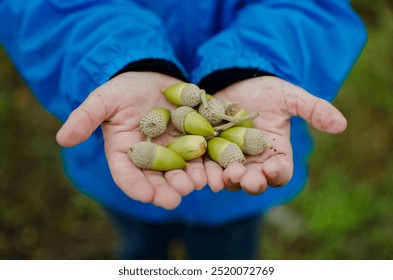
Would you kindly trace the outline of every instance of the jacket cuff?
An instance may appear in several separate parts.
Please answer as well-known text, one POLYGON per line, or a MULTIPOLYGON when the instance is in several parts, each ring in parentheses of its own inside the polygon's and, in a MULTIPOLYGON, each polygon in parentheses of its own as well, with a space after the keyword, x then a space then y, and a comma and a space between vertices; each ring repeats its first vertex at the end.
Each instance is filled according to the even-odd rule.
POLYGON ((247 79, 262 76, 276 76, 273 74, 257 69, 235 68, 230 69, 218 70, 206 76, 202 79, 198 85, 200 88, 205 90, 208 94, 213 94, 217 92, 234 83, 247 79))
POLYGON ((183 81, 187 81, 187 79, 180 69, 173 63, 169 61, 162 59, 142 59, 144 60, 139 60, 128 64, 120 70, 113 75, 110 79, 111 79, 123 73, 128 72, 155 72, 167 75, 178 79, 183 81))

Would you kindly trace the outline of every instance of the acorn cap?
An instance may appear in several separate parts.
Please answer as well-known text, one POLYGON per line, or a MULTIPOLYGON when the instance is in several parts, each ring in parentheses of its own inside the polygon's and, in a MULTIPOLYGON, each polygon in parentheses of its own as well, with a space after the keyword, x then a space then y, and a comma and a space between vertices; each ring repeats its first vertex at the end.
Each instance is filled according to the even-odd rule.
POLYGON ((265 149, 271 147, 271 146, 266 140, 261 131, 256 129, 243 127, 233 127, 219 133, 219 136, 237 144, 245 154, 252 155, 257 155, 261 153, 265 149))
POLYGON ((149 169, 159 171, 167 171, 175 169, 182 169, 188 165, 181 156, 169 149, 163 146, 147 141, 136 143, 133 147, 129 149, 128 154, 134 164, 138 167, 142 169, 149 169))
POLYGON ((182 106, 172 110, 171 115, 171 120, 176 129, 183 133, 186 133, 184 129, 184 120, 188 113, 195 111, 193 108, 186 106, 182 106))
POLYGON ((267 148, 272 148, 272 145, 267 142, 263 134, 260 130, 251 128, 246 128, 246 131, 244 137, 244 143, 243 152, 249 155, 257 155, 267 148))
POLYGON ((175 139, 166 145, 166 147, 180 155, 185 161, 191 160, 197 158, 201 156, 206 152, 207 146, 207 142, 203 136, 195 135, 185 135, 175 139))
POLYGON ((189 134, 205 136, 212 136, 217 134, 209 122, 192 108, 187 106, 179 107, 172 111, 171 115, 171 119, 174 126, 181 132, 189 134))
POLYGON ((198 113, 204 117, 206 119, 207 119, 210 124, 215 125, 221 122, 222 120, 221 115, 217 115, 217 111, 218 112, 222 114, 225 114, 225 108, 223 103, 219 100, 211 96, 211 97, 207 98, 207 107, 204 106, 204 104, 200 104, 198 108, 198 113))
POLYGON ((223 102, 225 109, 225 114, 230 115, 228 116, 233 116, 237 114, 242 108, 238 103, 233 102, 226 100, 223 101, 223 102))
POLYGON ((143 116, 140 120, 140 128, 143 133, 149 138, 154 138, 159 136, 165 133, 170 118, 170 114, 169 110, 163 107, 157 107, 152 110, 148 113, 143 116))
POLYGON ((179 82, 180 83, 175 83, 170 86, 162 91, 167 100, 172 104, 178 106, 185 106, 194 107, 198 105, 201 101, 201 97, 200 88, 196 85, 191 83, 179 82))
POLYGON ((246 160, 243 153, 238 145, 226 139, 219 137, 213 137, 207 141, 208 145, 207 149, 209 157, 216 162, 221 166, 225 168, 230 164, 234 162, 239 162, 245 164, 246 160))

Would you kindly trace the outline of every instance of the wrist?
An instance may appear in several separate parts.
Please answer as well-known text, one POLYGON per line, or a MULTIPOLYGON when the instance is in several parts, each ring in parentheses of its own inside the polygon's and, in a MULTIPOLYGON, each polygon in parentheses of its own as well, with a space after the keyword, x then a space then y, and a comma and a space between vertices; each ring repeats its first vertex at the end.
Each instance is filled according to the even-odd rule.
POLYGON ((178 79, 183 81, 187 81, 186 77, 178 67, 173 63, 169 61, 162 59, 142 59, 128 64, 113 75, 110 79, 112 79, 117 76, 123 73, 130 72, 154 72, 167 75, 178 79))
POLYGON ((213 94, 229 86, 230 85, 243 80, 263 76, 276 76, 268 72, 257 69, 239 68, 233 68, 229 69, 225 69, 216 71, 206 76, 202 79, 198 85, 199 87, 204 89, 208 94, 213 94))

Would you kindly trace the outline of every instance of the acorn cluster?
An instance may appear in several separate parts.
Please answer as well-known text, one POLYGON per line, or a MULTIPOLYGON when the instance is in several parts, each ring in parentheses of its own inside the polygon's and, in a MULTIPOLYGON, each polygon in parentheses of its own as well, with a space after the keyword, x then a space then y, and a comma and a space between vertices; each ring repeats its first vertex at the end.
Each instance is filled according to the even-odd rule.
POLYGON ((140 118, 140 128, 146 137, 145 141, 139 142, 129 149, 128 154, 134 164, 140 168, 161 171, 165 171, 184 168, 188 165, 187 161, 203 156, 207 152, 208 156, 224 168, 233 162, 246 163, 245 155, 257 155, 267 148, 272 148, 259 130, 253 128, 253 120, 259 116, 258 112, 250 115, 247 111, 238 104, 230 101, 220 101, 193 83, 178 82, 163 90, 163 94, 168 101, 178 107, 173 110, 163 107, 155 108, 140 118), (180 136, 176 138, 165 146, 153 143, 151 139, 160 136, 166 132, 169 124, 172 124, 180 136))

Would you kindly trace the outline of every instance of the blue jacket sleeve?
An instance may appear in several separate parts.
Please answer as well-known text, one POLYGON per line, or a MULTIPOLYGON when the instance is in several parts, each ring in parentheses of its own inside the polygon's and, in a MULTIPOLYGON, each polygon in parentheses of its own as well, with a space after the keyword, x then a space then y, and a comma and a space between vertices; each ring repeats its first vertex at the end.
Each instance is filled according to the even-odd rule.
POLYGON ((32 1, 14 0, 0 2, 0 41, 24 79, 46 109, 64 121, 72 110, 82 102, 91 91, 108 80, 112 76, 130 62, 146 59, 158 59, 169 61, 182 70, 182 67, 176 58, 171 46, 168 42, 166 31, 159 17, 131 1, 120 0, 102 1, 81 0, 77 1, 55 0, 38 0, 32 1))
POLYGON ((228 22, 226 28, 201 46, 198 51, 196 65, 198 65, 192 74, 195 81, 201 81, 223 69, 256 69, 264 73, 270 73, 302 87, 315 95, 328 100, 333 99, 361 52, 366 42, 366 30, 358 15, 353 11, 350 2, 346 0, 312 0, 304 1, 282 0, 263 0, 247 5, 240 11, 233 22, 228 22))

